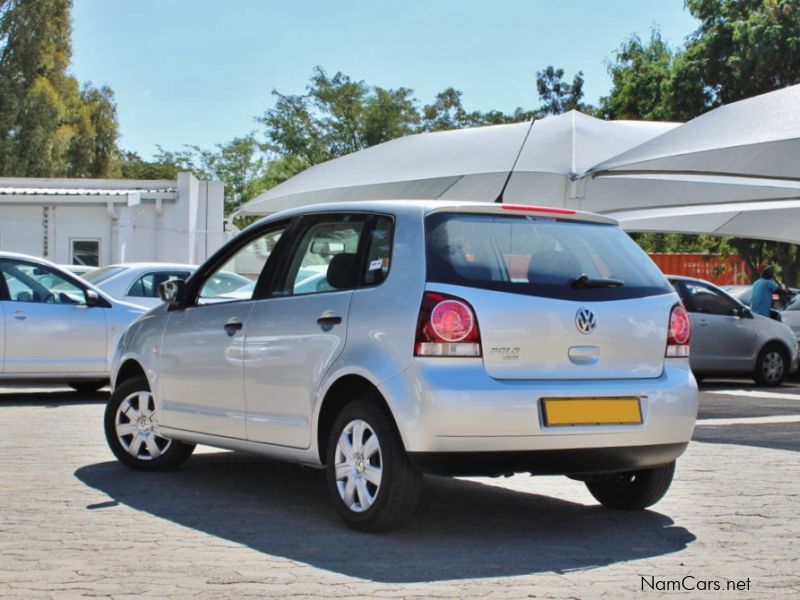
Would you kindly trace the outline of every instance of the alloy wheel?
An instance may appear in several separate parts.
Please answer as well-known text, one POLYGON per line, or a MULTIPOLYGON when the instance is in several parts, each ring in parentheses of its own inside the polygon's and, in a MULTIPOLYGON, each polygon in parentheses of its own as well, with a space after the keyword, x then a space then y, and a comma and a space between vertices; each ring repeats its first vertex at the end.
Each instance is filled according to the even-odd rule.
POLYGON ((336 484, 340 496, 346 506, 354 512, 364 512, 372 506, 378 495, 381 486, 383 464, 379 438, 371 426, 365 421, 358 419, 349 422, 343 429, 337 443, 334 457, 336 484))

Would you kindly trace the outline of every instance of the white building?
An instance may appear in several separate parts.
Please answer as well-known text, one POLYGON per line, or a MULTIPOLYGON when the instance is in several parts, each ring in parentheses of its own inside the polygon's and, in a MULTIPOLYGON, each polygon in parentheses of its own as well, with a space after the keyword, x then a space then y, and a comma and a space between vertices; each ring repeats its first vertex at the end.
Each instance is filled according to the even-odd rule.
POLYGON ((177 180, 127 180, 0 178, 0 249, 42 257, 59 264, 83 264, 100 266, 121 262, 155 261, 199 264, 223 244, 223 183, 216 181, 200 181, 189 173, 179 173, 177 180))

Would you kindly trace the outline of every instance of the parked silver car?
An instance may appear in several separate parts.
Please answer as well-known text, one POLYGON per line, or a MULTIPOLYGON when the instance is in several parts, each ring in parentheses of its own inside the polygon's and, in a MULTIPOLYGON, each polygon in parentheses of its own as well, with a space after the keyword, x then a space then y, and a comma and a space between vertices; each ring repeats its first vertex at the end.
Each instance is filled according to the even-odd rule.
POLYGON ((78 391, 88 392, 97 390, 108 382, 114 350, 124 329, 146 310, 141 307, 116 301, 76 276, 38 258, 0 251, 0 376, 0 380, 65 382, 78 391))
POLYGON ((718 287, 704 280, 680 276, 668 276, 688 311, 692 322, 691 367, 698 377, 717 375, 744 375, 752 377, 759 385, 774 386, 780 385, 797 362, 797 344, 791 329, 778 321, 752 313, 750 309, 718 287))
POLYGON ((782 322, 786 324, 792 331, 798 341, 798 345, 800 345, 800 294, 793 299, 781 313, 782 322))
POLYGON ((148 470, 171 468, 188 458, 197 442, 326 468, 329 491, 338 512, 350 527, 371 531, 389 528, 411 512, 419 492, 421 474, 492 475, 514 472, 565 474, 584 481, 601 504, 618 509, 642 509, 658 501, 670 486, 676 461, 692 436, 698 404, 697 386, 689 368, 689 319, 673 289, 652 262, 611 219, 570 210, 478 203, 396 201, 322 205, 278 213, 260 221, 233 238, 186 282, 172 281, 161 286, 168 304, 150 311, 127 330, 114 357, 114 391, 105 414, 106 437, 115 457, 132 468, 148 470), (216 273, 231 269, 252 244, 271 249, 250 297, 238 299, 215 294, 207 286, 216 273), (310 268, 325 267, 325 286, 304 286, 310 268))

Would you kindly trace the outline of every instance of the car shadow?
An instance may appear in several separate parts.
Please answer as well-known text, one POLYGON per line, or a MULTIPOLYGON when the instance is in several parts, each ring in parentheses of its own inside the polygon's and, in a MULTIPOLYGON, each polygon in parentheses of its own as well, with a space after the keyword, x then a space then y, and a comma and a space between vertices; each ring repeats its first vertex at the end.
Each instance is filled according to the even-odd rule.
POLYGON ((40 388, 20 389, 5 387, 0 392, 0 407, 7 406, 14 406, 19 407, 24 406, 54 408, 58 408, 63 406, 93 404, 106 404, 110 396, 109 391, 101 391, 93 393, 80 393, 66 388, 44 390, 40 388))
POLYGON ((412 520, 403 529, 383 534, 364 534, 345 528, 328 499, 323 471, 223 451, 196 455, 183 468, 167 473, 143 473, 130 470, 113 461, 80 467, 74 474, 81 482, 108 495, 113 500, 101 506, 114 506, 117 502, 190 528, 249 547, 262 553, 280 556, 353 577, 382 582, 404 583, 469 578, 497 577, 591 568, 680 551, 697 538, 663 514, 652 511, 625 513, 507 489, 476 482, 426 476, 421 503, 412 520))

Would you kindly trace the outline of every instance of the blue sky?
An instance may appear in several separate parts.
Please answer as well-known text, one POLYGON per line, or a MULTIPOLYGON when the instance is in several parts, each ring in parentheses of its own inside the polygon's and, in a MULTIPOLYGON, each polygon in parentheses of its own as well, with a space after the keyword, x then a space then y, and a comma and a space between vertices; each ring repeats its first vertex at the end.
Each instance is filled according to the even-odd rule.
POLYGON ((376 86, 412 88, 421 103, 431 102, 437 92, 451 86, 463 91, 464 106, 470 110, 532 108, 539 105, 534 72, 551 64, 565 69, 569 77, 579 70, 584 71, 586 100, 594 103, 611 88, 605 65, 619 46, 632 32, 646 38, 655 24, 672 45, 679 45, 698 25, 683 8, 683 0, 561 0, 428 1, 334 0, 73 0, 73 74, 80 80, 110 85, 116 94, 123 147, 150 158, 157 144, 173 150, 192 143, 206 148, 260 128, 253 119, 273 104, 272 89, 287 93, 302 93, 314 66, 319 65, 332 74, 339 71, 376 86))

